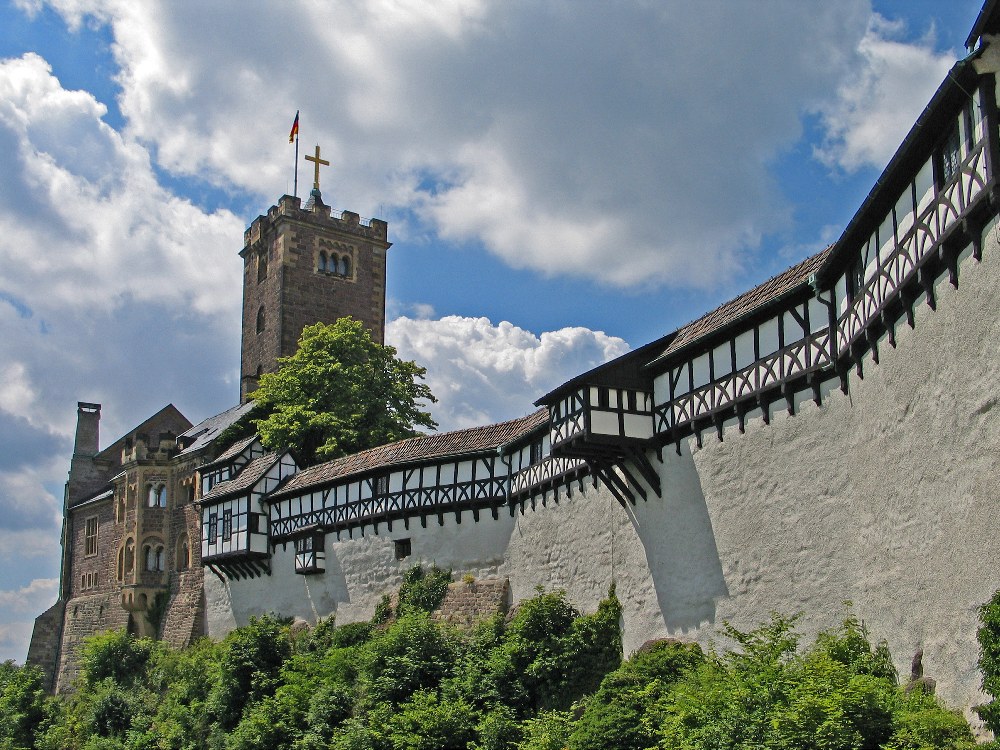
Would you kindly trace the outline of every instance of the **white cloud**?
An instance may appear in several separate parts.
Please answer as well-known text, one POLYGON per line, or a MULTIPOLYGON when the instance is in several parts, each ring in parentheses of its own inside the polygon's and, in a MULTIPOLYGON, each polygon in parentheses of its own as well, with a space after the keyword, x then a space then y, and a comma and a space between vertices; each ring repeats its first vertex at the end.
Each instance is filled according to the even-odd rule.
POLYGON ((891 23, 875 14, 858 48, 863 64, 838 90, 836 98, 818 109, 827 133, 826 141, 816 149, 816 155, 823 163, 851 172, 865 166, 881 167, 886 164, 954 62, 956 56, 950 52, 941 53, 935 50, 933 34, 916 43, 907 43, 897 39, 904 29, 900 22, 891 23))
POLYGON ((27 652, 33 625, 33 620, 25 620, 6 623, 0 623, 0 661, 12 660, 18 663, 23 663, 27 652))
POLYGON ((34 579, 27 585, 16 590, 0 590, 0 610, 8 613, 37 615, 56 601, 58 593, 58 579, 34 579))
POLYGON ((301 108, 303 143, 319 142, 334 165, 324 180, 327 202, 369 213, 386 201, 396 230, 480 243, 513 267, 593 278, 612 285, 714 286, 732 279, 765 233, 778 231, 791 220, 768 171, 771 160, 799 138, 801 112, 828 96, 867 53, 859 48, 871 10, 867 0, 821 4, 782 0, 766 3, 620 3, 612 14, 601 4, 511 3, 482 0, 354 0, 317 5, 305 0, 275 4, 214 3, 200 6, 195 24, 188 4, 94 0, 51 0, 72 24, 90 13, 112 25, 127 134, 149 144, 162 167, 257 191, 268 199, 288 185, 290 149, 284 138, 294 112, 301 108))
POLYGON ((437 320, 414 320, 403 316, 387 324, 386 341, 397 348, 399 356, 427 367, 427 382, 438 401, 431 410, 441 430, 462 428, 510 419, 528 413, 534 400, 565 380, 626 352, 629 346, 621 339, 583 328, 568 328, 536 335, 505 321, 495 325, 486 318, 447 316, 437 320))

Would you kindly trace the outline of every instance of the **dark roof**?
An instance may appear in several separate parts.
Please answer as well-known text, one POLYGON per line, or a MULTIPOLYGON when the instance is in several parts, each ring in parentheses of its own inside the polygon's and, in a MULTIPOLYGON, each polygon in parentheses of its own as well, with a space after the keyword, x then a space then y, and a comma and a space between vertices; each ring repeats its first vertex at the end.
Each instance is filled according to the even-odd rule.
POLYGON ((201 498, 201 503, 240 493, 248 489, 258 482, 278 460, 279 456, 275 453, 270 453, 250 461, 236 477, 218 484, 208 493, 201 498))
POLYGON ((121 465, 121 453, 127 439, 139 434, 144 434, 155 440, 161 432, 169 431, 176 434, 191 427, 190 421, 179 412, 173 404, 169 404, 128 432, 95 456, 95 460, 102 460, 111 461, 116 467, 121 465))
POLYGON ((855 255, 860 244, 865 241, 882 221, 912 180, 914 175, 932 154, 936 142, 942 135, 941 126, 968 100, 968 89, 976 84, 977 76, 973 61, 983 50, 979 50, 954 65, 920 115, 838 240, 834 243, 826 262, 818 272, 819 284, 825 287, 839 274, 855 255))
POLYGON ((204 420, 179 436, 180 439, 187 439, 193 441, 180 452, 186 454, 196 452, 207 446, 222 432, 247 413, 253 406, 252 401, 247 403, 235 406, 221 413, 204 420))
POLYGON ((348 476, 399 465, 431 461, 435 459, 493 451, 524 436, 549 422, 547 409, 542 409, 521 418, 491 425, 410 438, 337 459, 302 470, 292 477, 286 485, 271 495, 269 499, 299 492, 308 487, 329 483, 348 476))
POLYGON ((810 257, 743 294, 727 302, 677 330, 664 351, 650 365, 671 358, 679 352, 721 331, 729 328, 750 316, 755 312, 766 308, 807 284, 810 276, 820 268, 826 260, 832 245, 810 257))
POLYGON ((988 34, 996 34, 1000 29, 1000 15, 997 11, 1000 4, 1000 0, 987 0, 977 17, 966 41, 965 45, 967 49, 972 50, 981 37, 988 34))
POLYGON ((224 464, 229 462, 241 453, 253 443, 259 437, 255 434, 234 443, 228 448, 213 461, 203 466, 202 471, 209 469, 215 466, 224 464))

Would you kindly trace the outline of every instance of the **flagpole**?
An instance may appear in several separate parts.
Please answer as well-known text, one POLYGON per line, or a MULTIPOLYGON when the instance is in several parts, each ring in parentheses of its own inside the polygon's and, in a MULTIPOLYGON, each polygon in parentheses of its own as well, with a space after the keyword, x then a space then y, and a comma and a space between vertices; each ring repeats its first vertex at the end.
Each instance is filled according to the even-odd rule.
POLYGON ((295 142, 295 154, 294 175, 294 179, 293 196, 297 198, 297 179, 298 165, 299 143, 299 138, 298 133, 296 133, 295 142))

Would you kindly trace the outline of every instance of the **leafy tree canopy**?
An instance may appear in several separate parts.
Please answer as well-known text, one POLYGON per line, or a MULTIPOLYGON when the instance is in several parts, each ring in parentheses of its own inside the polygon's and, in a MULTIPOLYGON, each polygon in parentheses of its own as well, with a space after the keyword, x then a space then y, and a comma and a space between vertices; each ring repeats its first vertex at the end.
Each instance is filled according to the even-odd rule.
POLYGON ((394 348, 377 343, 361 322, 348 317, 329 324, 318 323, 304 328, 295 355, 279 359, 279 371, 262 375, 257 390, 250 394, 256 405, 249 416, 268 450, 292 450, 299 462, 306 466, 417 435, 417 427, 433 429, 437 426, 429 412, 422 410, 422 402, 436 402, 435 398, 423 380, 426 370, 413 362, 399 359, 394 348))

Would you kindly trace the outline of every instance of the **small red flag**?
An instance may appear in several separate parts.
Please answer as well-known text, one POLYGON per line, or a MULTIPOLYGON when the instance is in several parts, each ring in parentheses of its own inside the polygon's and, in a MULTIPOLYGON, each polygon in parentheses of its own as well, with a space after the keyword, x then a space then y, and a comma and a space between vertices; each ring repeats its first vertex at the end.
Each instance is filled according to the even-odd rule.
POLYGON ((293 123, 290 133, 289 138, 289 143, 293 143, 295 139, 299 132, 299 111, 297 111, 293 123))

